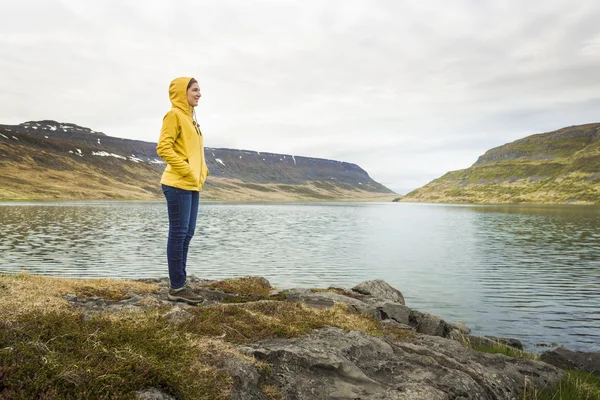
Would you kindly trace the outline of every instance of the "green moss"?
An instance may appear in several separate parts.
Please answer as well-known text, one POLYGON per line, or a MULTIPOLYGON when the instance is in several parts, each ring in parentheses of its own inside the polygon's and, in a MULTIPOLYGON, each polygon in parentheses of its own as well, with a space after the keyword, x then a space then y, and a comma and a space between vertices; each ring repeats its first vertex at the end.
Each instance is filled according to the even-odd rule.
POLYGON ((203 354, 184 340, 158 316, 148 319, 114 320, 98 317, 85 321, 76 313, 34 313, 21 316, 19 321, 2 327, 0 331, 0 388, 3 398, 37 399, 42 398, 63 399, 134 398, 135 391, 150 387, 155 387, 177 398, 210 399, 221 399, 230 385, 229 378, 224 374, 197 361, 201 358, 207 363, 217 356, 210 353, 203 354))

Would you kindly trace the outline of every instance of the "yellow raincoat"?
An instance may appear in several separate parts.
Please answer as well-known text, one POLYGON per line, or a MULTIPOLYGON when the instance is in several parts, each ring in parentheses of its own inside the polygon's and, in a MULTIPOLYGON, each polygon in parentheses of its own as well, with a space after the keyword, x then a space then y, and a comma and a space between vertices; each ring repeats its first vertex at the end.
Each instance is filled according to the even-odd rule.
POLYGON ((156 149, 158 155, 168 164, 161 178, 161 184, 193 191, 201 191, 204 183, 209 174, 204 155, 203 135, 192 117, 192 109, 187 100, 187 86, 192 78, 182 77, 172 80, 169 89, 169 96, 173 107, 165 115, 156 149))

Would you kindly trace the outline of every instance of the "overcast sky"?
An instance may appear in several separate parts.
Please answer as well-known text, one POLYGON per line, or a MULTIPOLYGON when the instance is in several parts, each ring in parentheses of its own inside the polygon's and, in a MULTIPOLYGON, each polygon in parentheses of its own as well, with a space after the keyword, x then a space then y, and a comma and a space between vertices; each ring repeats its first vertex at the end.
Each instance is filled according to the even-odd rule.
POLYGON ((600 121, 600 0, 438 0, 434 1, 322 0, 129 0, 22 0, 0 2, 0 124, 15 124, 30 120, 50 119, 78 124, 112 136, 157 141, 163 116, 169 108, 168 85, 175 76, 196 76, 204 94, 196 111, 208 146, 242 149, 326 158, 357 163, 374 179, 402 194, 452 170, 470 167, 484 151, 528 135, 572 125, 600 121))

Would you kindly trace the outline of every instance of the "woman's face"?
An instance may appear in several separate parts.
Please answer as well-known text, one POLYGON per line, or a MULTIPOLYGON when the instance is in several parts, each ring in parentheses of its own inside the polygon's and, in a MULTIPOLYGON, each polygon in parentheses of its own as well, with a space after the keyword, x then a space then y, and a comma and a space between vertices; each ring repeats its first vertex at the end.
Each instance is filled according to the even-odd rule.
POLYGON ((200 90, 199 86, 197 82, 194 82, 187 91, 187 100, 190 106, 192 107, 196 107, 201 96, 200 90))

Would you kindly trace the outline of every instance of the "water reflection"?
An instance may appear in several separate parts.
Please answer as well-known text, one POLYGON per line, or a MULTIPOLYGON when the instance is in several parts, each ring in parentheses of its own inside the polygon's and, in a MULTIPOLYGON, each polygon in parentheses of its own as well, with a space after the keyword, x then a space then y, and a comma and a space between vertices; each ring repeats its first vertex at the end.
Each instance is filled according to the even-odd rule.
MULTIPOLYGON (((600 350, 600 212, 598 207, 500 206, 458 206, 411 204, 358 204, 340 203, 318 204, 248 204, 202 203, 197 230, 190 252, 189 272, 202 277, 216 279, 234 276, 262 275, 279 287, 303 286, 324 287, 331 285, 352 286, 365 279, 384 279, 403 292, 409 306, 438 314, 449 320, 464 320, 476 333, 516 337, 530 345, 537 342, 561 343, 573 349, 600 350)), ((166 256, 167 214, 164 202, 73 202, 69 203, 14 203, 0 205, 0 271, 12 272, 27 268, 30 272, 58 276, 135 278, 166 275, 166 256)))

